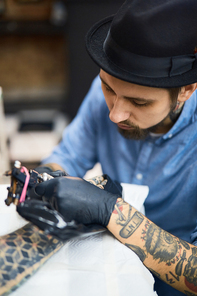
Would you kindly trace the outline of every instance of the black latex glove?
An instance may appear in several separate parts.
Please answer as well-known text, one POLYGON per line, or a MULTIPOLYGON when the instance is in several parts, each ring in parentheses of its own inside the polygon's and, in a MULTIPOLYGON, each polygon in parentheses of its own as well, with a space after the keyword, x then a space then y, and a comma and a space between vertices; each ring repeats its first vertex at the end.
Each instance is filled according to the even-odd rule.
POLYGON ((95 233, 101 232, 105 230, 102 226, 96 225, 90 225, 86 226, 82 224, 79 224, 74 221, 66 222, 60 213, 55 210, 51 205, 40 200, 27 200, 24 202, 17 206, 17 210, 20 215, 24 218, 30 221, 37 226, 46 233, 54 236, 61 240, 65 241, 72 238, 79 236, 86 236, 95 233))
POLYGON ((107 181, 106 185, 104 186, 104 190, 108 191, 112 193, 117 194, 121 197, 122 195, 122 188, 121 184, 117 181, 116 180, 112 180, 107 174, 104 174, 103 176, 107 181))
MULTIPOLYGON (((115 205, 117 198, 121 196, 118 194, 113 194, 107 191, 101 189, 82 179, 69 177, 59 177, 36 185, 35 190, 36 194, 45 201, 50 203, 54 209, 58 211, 64 218, 65 221, 70 221, 74 220, 79 223, 86 225, 91 224, 97 224, 101 225, 105 227, 108 225, 110 217, 115 205)), ((19 213, 23 216, 23 212, 19 213)))

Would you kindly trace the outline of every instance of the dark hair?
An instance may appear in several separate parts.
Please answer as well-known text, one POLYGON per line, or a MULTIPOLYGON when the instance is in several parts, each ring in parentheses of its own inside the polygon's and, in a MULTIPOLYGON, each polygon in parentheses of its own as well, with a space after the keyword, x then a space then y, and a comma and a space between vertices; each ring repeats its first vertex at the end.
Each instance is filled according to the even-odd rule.
POLYGON ((166 88, 166 90, 168 90, 170 97, 170 98, 172 102, 173 103, 177 101, 177 99, 182 87, 178 87, 176 88, 166 88))

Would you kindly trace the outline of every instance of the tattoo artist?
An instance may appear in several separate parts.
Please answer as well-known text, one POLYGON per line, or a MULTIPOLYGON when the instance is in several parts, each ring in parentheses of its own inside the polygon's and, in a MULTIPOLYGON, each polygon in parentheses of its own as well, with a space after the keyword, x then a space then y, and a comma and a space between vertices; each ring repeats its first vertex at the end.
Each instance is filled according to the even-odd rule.
POLYGON ((93 223, 103 225, 120 241, 136 253, 144 264, 155 275, 155 289, 159 296, 197 295, 197 239, 196 219, 197 215, 197 95, 196 91, 197 81, 197 0, 172 0, 127 0, 115 15, 100 21, 91 28, 86 37, 86 47, 91 57, 100 68, 100 74, 95 79, 76 117, 64 132, 62 141, 40 167, 42 171, 64 170, 72 177, 64 176, 40 184, 35 189, 37 194, 46 198, 63 216, 67 221, 74 220, 85 225, 93 223), (94 166, 97 161, 101 163, 103 172, 118 182, 149 185, 149 194, 145 202, 145 216, 123 200, 121 196, 96 187, 82 179, 86 171, 94 166))

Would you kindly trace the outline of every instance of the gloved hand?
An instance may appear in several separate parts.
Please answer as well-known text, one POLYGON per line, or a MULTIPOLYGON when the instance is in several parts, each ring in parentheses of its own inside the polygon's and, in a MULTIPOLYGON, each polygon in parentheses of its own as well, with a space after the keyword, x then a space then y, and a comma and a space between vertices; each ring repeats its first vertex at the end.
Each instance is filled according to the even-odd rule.
MULTIPOLYGON (((107 191, 101 189, 82 179, 70 177, 59 177, 36 185, 35 190, 36 194, 45 201, 50 203, 56 211, 57 211, 61 214, 66 222, 74 220, 79 223, 86 225, 91 224, 99 224, 105 227, 108 225, 112 211, 113 211, 116 201, 120 196, 119 194, 113 194, 107 191)), ((23 217, 23 213, 20 209, 20 213, 23 217)), ((26 219, 28 218, 26 215, 26 219)))
POLYGON ((46 203, 40 200, 26 200, 25 202, 20 204, 17 208, 18 213, 24 218, 30 221, 47 234, 52 235, 57 238, 64 241, 78 236, 82 237, 92 234, 105 231, 106 230, 102 226, 93 224, 87 225, 79 224, 74 221, 66 222, 60 213, 55 210, 48 202, 46 203))

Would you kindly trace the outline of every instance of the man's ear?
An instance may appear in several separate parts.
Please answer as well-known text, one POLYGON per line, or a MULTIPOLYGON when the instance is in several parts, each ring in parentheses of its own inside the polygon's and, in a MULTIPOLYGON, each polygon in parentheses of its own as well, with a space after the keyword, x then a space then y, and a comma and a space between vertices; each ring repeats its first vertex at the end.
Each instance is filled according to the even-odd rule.
POLYGON ((181 90, 178 96, 178 99, 176 99, 180 102, 184 102, 188 100, 196 89, 197 87, 197 83, 193 83, 195 84, 192 84, 181 87, 181 90))

